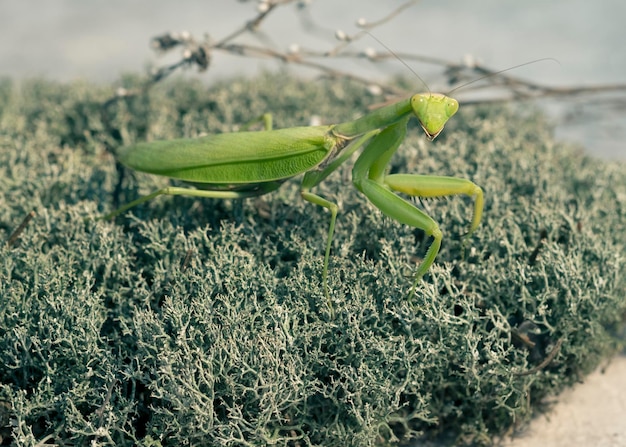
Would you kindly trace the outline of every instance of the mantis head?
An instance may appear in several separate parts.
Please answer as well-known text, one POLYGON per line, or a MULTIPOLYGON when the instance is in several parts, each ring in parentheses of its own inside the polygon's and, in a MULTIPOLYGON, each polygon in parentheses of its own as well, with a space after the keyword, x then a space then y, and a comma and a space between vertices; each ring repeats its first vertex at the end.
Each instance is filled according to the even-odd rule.
POLYGON ((431 141, 435 139, 443 129, 447 121, 451 117, 458 111, 459 105, 455 99, 446 96, 442 94, 427 93, 413 95, 410 102, 415 115, 419 121, 429 140, 431 141))

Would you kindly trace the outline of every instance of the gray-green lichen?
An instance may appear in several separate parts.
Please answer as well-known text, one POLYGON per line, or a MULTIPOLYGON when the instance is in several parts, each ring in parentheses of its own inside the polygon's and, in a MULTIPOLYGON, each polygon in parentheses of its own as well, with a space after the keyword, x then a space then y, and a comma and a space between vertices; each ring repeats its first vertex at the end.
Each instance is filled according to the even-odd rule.
POLYGON ((526 421, 544 398, 577 381, 617 349, 625 315, 626 173, 624 166, 596 160, 554 141, 542 115, 491 107, 462 109, 435 143, 426 142, 415 122, 391 165, 391 171, 468 177, 485 189, 486 203, 483 223, 463 253, 462 238, 471 216, 471 201, 461 197, 417 203, 439 222, 445 237, 442 251, 410 307, 406 300, 413 270, 428 243, 422 233, 385 218, 351 186, 349 162, 316 190, 341 206, 328 276, 335 317, 327 311, 320 277, 329 213, 300 200, 297 181, 288 182, 274 194, 241 202, 165 197, 139 207, 113 222, 92 220, 113 208, 115 197, 123 203, 167 184, 167 180, 129 173, 118 188, 114 159, 107 150, 135 141, 229 131, 263 113, 272 111, 276 127, 306 125, 314 114, 326 124, 353 119, 374 102, 360 87, 343 82, 303 82, 275 74, 250 81, 235 81, 209 89, 188 81, 156 87, 150 94, 103 105, 114 89, 84 84, 60 85, 44 81, 4 82, 0 84, 0 239, 5 241, 30 210, 37 213, 14 246, 1 249, 0 276, 0 436, 17 446, 47 442, 62 445, 272 445, 360 446, 392 444, 415 437, 444 435, 461 442, 485 442, 526 421))

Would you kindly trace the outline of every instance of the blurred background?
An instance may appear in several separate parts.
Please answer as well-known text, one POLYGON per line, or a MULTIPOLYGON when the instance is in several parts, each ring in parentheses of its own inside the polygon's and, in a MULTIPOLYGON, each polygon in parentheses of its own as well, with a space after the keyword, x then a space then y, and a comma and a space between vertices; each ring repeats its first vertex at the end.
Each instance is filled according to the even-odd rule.
MULTIPOLYGON (((557 87, 626 83, 626 53, 621 48, 626 40, 626 29, 623 25, 626 3, 620 0, 603 0, 596 2, 573 0, 506 2, 495 0, 456 1, 448 0, 424 0, 405 10, 392 20, 374 30, 373 34, 396 52, 435 57, 457 62, 473 58, 493 69, 503 69, 542 58, 554 58, 559 62, 543 61, 515 69, 510 75, 557 87)), ((16 79, 37 76, 60 81, 83 79, 95 82, 113 82, 124 72, 142 72, 180 59, 180 52, 160 56, 151 49, 150 39, 167 32, 187 31, 200 40, 207 34, 215 41, 224 38, 257 15, 258 1, 218 0, 190 0, 179 2, 161 0, 105 1, 57 0, 1 0, 0 5, 0 76, 16 79)), ((264 44, 284 51, 293 44, 323 52, 337 45, 334 35, 338 29, 350 34, 357 31, 356 21, 360 18, 375 22, 406 2, 399 0, 311 0, 303 11, 292 5, 275 9, 262 25, 264 44)), ((589 154, 608 159, 626 160, 626 91, 572 98, 561 98, 531 102, 544 109, 556 127, 557 137, 583 145, 589 154)), ((273 60, 234 56, 215 52, 208 71, 198 74, 194 69, 187 73, 209 83, 236 75, 253 75, 263 69, 277 69, 281 65, 273 60)), ((413 76, 399 61, 391 60, 375 65, 365 60, 348 62, 338 61, 342 70, 381 81, 393 74, 413 76)), ((434 91, 445 91, 449 88, 442 83, 441 68, 408 61, 434 91)), ((387 51, 367 36, 355 43, 355 49, 373 48, 380 52, 387 51)), ((247 36, 236 41, 259 44, 259 40, 247 36)), ((294 70, 300 74, 314 76, 317 72, 294 70)), ((462 102, 462 89, 455 96, 462 102)))

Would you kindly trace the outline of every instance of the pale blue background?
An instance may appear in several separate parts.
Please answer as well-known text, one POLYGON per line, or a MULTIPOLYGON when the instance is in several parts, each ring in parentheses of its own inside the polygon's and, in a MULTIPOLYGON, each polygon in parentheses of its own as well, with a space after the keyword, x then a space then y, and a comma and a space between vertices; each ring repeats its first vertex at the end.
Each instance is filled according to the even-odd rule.
MULTIPOLYGON (((549 2, 538 0, 513 1, 493 0, 424 0, 404 12, 388 24, 376 29, 375 35, 396 51, 435 56, 457 61, 469 53, 493 68, 504 68, 544 57, 555 57, 561 64, 539 63, 515 71, 514 75, 553 85, 593 84, 613 82, 626 83, 626 51, 622 50, 626 39, 626 3, 622 0, 558 0, 549 2)), ((207 32, 216 39, 222 38, 255 14, 256 1, 243 2, 232 0, 191 0, 178 2, 163 0, 0 0, 0 76, 21 77, 39 75, 64 81, 79 78, 105 82, 116 80, 122 71, 138 72, 150 64, 161 64, 174 58, 159 59, 149 48, 149 38, 167 31, 187 30, 199 37, 207 32)), ((607 101, 607 97, 553 101, 540 104, 558 124, 557 136, 585 145, 587 152, 606 158, 626 160, 626 95, 622 94, 618 103, 607 101)), ((282 49, 295 42, 311 48, 326 49, 333 45, 332 32, 339 27, 349 33, 356 31, 354 23, 360 16, 374 21, 404 2, 397 0, 314 0, 309 8, 315 23, 328 30, 325 39, 323 32, 313 35, 304 32, 291 7, 286 7, 271 16, 263 28, 282 49)), ((259 67, 274 68, 276 64, 216 54, 211 69, 201 77, 209 82, 235 74, 252 73, 259 67)), ((406 73, 406 69, 398 63, 385 63, 382 68, 371 69, 363 62, 349 67, 375 79, 382 79, 395 70, 406 73)), ((426 78, 433 90, 438 89, 436 72, 429 72, 427 67, 416 65, 416 70, 426 78)), ((364 38, 361 45, 381 49, 375 42, 364 38)))

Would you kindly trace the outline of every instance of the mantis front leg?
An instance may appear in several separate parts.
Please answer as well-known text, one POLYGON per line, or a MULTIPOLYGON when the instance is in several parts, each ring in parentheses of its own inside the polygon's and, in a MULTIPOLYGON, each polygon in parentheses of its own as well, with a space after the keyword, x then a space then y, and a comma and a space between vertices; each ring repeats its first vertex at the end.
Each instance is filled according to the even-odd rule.
POLYGON ((390 159, 403 140, 406 133, 406 120, 386 128, 374 137, 357 161, 353 169, 353 181, 356 187, 379 209, 386 215, 400 222, 422 230, 433 240, 422 262, 417 269, 409 297, 412 297, 417 284, 433 263, 440 249, 443 234, 435 221, 425 213, 404 199, 395 194, 394 191, 400 192, 416 197, 438 197, 462 194, 475 198, 474 211, 467 238, 478 228, 482 214, 483 204, 483 192, 481 188, 467 179, 448 177, 403 174, 385 175, 385 170, 390 159))

